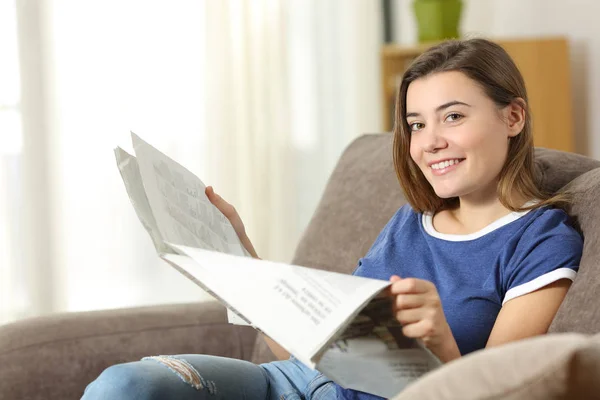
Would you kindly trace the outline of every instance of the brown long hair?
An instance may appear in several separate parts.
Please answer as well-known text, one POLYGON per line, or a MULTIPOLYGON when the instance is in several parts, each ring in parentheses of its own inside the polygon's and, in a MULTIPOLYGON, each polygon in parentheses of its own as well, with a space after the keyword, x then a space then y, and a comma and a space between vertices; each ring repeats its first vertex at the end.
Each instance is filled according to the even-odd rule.
POLYGON ((546 205, 563 206, 569 201, 566 193, 553 196, 539 189, 534 176, 534 152, 531 120, 526 89, 522 75, 511 58, 501 46, 488 40, 478 38, 463 40, 449 40, 435 46, 420 55, 410 66, 404 74, 397 94, 395 114, 393 149, 393 157, 396 173, 409 203, 417 212, 433 212, 458 206, 458 197, 445 199, 438 197, 425 177, 410 155, 410 128, 406 119, 407 110, 406 97, 409 85, 417 79, 437 72, 456 71, 461 72, 481 86, 486 94, 500 109, 516 101, 520 102, 525 111, 524 127, 521 133, 510 139, 506 161, 500 173, 497 189, 500 202, 507 208, 513 211, 520 211, 546 205), (528 199, 540 199, 538 203, 526 206, 515 204, 512 196, 514 189, 528 199))

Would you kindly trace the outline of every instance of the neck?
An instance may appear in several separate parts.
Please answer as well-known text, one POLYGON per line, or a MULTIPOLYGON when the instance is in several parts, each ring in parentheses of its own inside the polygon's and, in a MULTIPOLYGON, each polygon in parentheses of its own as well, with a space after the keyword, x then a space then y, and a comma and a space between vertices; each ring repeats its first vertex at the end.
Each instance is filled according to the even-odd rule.
POLYGON ((479 203, 477 204, 461 201, 459 207, 451 211, 451 215, 455 221, 460 227, 459 230, 467 232, 475 232, 487 226, 498 219, 510 213, 510 211, 502 205, 497 198, 495 201, 484 204, 479 203))
MULTIPOLYGON (((509 214, 511 210, 505 207, 500 201, 495 190, 486 196, 479 196, 476 198, 473 196, 467 196, 459 198, 459 207, 449 211, 453 219, 457 225, 458 230, 470 233, 475 232, 480 230, 502 217, 509 214)), ((528 200, 517 194, 514 199, 516 204, 523 204, 528 200)))

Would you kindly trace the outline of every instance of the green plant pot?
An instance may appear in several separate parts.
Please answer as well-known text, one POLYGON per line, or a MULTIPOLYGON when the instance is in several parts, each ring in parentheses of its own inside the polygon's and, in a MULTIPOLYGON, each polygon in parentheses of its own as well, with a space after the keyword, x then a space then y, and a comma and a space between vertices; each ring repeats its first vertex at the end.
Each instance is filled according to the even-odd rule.
POLYGON ((460 37, 459 28, 462 10, 462 0, 413 0, 413 10, 416 18, 418 29, 418 38, 419 42, 441 41, 440 40, 460 37))

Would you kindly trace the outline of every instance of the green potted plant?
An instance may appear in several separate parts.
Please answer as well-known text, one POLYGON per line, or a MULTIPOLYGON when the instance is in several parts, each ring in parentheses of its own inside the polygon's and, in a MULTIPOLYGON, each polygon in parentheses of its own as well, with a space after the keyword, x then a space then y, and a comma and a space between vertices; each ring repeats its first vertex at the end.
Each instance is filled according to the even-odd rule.
POLYGON ((459 27, 462 10, 462 0, 413 0, 413 10, 416 18, 418 29, 418 38, 419 42, 441 41, 440 40, 460 37, 459 27))

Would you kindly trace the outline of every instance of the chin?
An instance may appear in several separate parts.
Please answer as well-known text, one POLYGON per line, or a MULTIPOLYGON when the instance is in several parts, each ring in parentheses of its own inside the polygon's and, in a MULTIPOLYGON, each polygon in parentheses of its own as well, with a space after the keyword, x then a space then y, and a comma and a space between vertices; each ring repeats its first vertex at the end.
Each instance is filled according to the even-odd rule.
POLYGON ((458 197, 457 195, 451 194, 438 194, 436 193, 439 198, 444 199, 449 199, 458 197))
POLYGON ((460 192, 457 190, 451 190, 446 188, 444 189, 439 188, 439 189, 434 188, 435 193, 438 197, 442 199, 446 199, 455 198, 460 196, 460 192))

